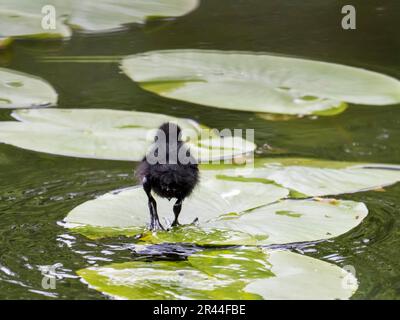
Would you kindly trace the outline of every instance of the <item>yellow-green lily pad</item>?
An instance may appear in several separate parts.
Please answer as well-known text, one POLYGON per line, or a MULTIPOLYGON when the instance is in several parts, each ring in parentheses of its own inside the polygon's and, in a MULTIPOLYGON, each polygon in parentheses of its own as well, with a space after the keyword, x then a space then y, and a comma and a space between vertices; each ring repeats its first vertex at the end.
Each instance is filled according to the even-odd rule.
POLYGON ((233 299, 238 300, 253 299, 349 299, 358 288, 357 279, 351 274, 335 265, 312 258, 285 251, 276 251, 256 249, 227 250, 203 251, 190 256, 187 261, 159 261, 147 262, 135 261, 82 269, 77 272, 89 286, 107 295, 117 299, 171 299, 175 300, 190 299, 233 299))

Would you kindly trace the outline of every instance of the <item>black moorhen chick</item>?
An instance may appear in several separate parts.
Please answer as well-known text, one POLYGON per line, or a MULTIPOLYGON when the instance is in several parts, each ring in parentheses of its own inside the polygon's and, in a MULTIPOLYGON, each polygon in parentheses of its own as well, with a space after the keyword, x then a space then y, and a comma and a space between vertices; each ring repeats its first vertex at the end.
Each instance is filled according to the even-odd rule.
POLYGON ((189 149, 181 139, 181 128, 173 123, 169 122, 161 125, 157 132, 154 143, 149 151, 140 164, 137 171, 137 176, 142 184, 148 198, 148 204, 150 212, 150 230, 155 231, 164 229, 159 220, 157 209, 157 204, 151 193, 152 189, 158 196, 169 199, 176 198, 176 202, 173 207, 174 216, 175 216, 172 226, 179 225, 178 218, 181 211, 183 200, 190 195, 198 182, 199 178, 199 172, 197 162, 191 155, 189 149))

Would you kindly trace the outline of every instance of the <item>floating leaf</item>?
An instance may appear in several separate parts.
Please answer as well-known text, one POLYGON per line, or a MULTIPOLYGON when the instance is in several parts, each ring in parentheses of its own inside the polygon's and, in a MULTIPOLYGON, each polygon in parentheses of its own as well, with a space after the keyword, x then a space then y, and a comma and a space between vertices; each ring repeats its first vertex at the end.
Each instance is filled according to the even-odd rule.
MULTIPOLYGON (((36 109, 34 110, 19 110, 11 113, 19 122, 14 121, 0 122, 0 142, 6 143, 25 149, 54 154, 87 158, 139 161, 143 158, 149 147, 154 136, 152 132, 165 122, 170 121, 177 122, 182 128, 184 132, 200 134, 200 126, 193 121, 186 119, 180 119, 165 115, 141 112, 100 109, 36 109)), ((212 136, 199 140, 195 140, 197 137, 189 141, 192 154, 201 161, 230 158, 252 152, 256 146, 252 143, 237 136, 222 138, 218 136, 212 136)))
MULTIPOLYGON (((149 213, 147 205, 147 196, 140 186, 112 192, 82 204, 72 210, 65 219, 76 231, 92 238, 97 238, 111 235, 118 235, 118 229, 120 235, 131 235, 144 233, 149 219, 149 213)), ((246 209, 250 209, 279 200, 288 194, 288 190, 276 186, 258 183, 233 183, 228 185, 222 181, 216 181, 212 183, 201 182, 191 197, 185 200, 180 218, 180 222, 184 224, 191 224, 197 217, 201 223, 213 220, 221 215, 240 211, 244 208, 240 201, 244 201, 247 205, 246 209)), ((235 244, 235 241, 254 243, 254 239, 247 234, 233 231, 229 234, 224 231, 209 228, 201 229, 191 225, 175 228, 174 232, 162 232, 156 235, 151 234, 147 235, 147 242, 191 242, 213 244, 235 244)), ((173 216, 173 202, 155 196, 160 217, 171 220, 173 216)))
POLYGON ((280 163, 281 159, 272 159, 263 164, 259 161, 256 167, 248 169, 244 168, 220 170, 214 170, 204 171, 204 174, 210 176, 217 176, 226 179, 239 179, 253 181, 256 179, 270 183, 272 182, 301 194, 305 197, 310 196, 339 195, 337 194, 351 193, 376 189, 380 187, 390 185, 400 181, 400 165, 372 164, 358 164, 334 161, 306 160, 298 159, 287 160, 280 163))
POLYGON ((53 88, 44 80, 34 76, 19 72, 3 68, 0 68, 0 108, 25 108, 55 105, 57 102, 57 94, 53 88))
POLYGON ((187 261, 180 261, 176 262, 164 261, 142 262, 138 261, 114 264, 98 267, 92 267, 78 271, 79 275, 93 288, 103 293, 118 299, 247 299, 346 299, 350 298, 357 288, 357 281, 355 277, 337 266, 316 259, 285 251, 270 251, 259 249, 238 249, 236 250, 220 250, 199 252, 189 257, 187 261))
POLYGON ((400 81, 385 75, 362 69, 331 63, 253 53, 203 50, 167 50, 149 52, 126 57, 122 63, 122 70, 143 88, 165 97, 220 108, 245 111, 287 114, 314 114, 329 115, 345 109, 343 102, 371 105, 383 105, 400 103, 400 81))
POLYGON ((73 0, 37 0, 33 1, 29 0, 2 0, 0 11, 0 37, 43 38, 55 38, 53 37, 65 38, 70 36, 71 32, 68 26, 76 26, 86 31, 97 32, 111 31, 122 28, 124 24, 133 23, 145 23, 147 19, 157 17, 176 17, 184 15, 195 9, 199 4, 199 0, 118 0, 114 1, 104 0, 87 0, 83 1, 73 0), (42 26, 42 19, 53 12, 47 10, 49 6, 54 6, 56 17, 56 23, 55 28, 44 29, 42 26), (42 12, 42 8, 46 9, 42 12))
MULTIPOLYGON (((149 243, 174 242, 184 242, 202 245, 226 245, 245 244, 249 245, 309 241, 334 237, 346 232, 359 224, 368 213, 364 204, 350 201, 286 200, 274 203, 288 195, 288 190, 275 185, 256 182, 228 182, 217 179, 204 179, 191 197, 185 200, 179 222, 186 224, 168 231, 153 233, 145 231, 149 218, 149 212, 147 206, 147 197, 141 188, 132 188, 108 194, 82 204, 72 210, 65 219, 71 229, 93 238, 110 236, 110 227, 113 231, 112 236, 118 235, 118 228, 122 228, 119 235, 141 235, 141 240, 149 243), (291 215, 280 214, 283 210, 290 211, 291 215), (198 225, 190 224, 198 217, 198 225)), ((156 197, 157 205, 160 217, 171 220, 173 216, 173 204, 167 200, 156 197)))
POLYGON ((177 17, 182 16, 196 9, 199 4, 199 0, 119 0, 111 2, 108 0, 87 1, 79 1, 71 15, 69 21, 70 24, 79 26, 85 30, 92 31, 107 31, 119 28, 124 24, 133 23, 137 23, 144 24, 149 18, 166 17, 177 17))

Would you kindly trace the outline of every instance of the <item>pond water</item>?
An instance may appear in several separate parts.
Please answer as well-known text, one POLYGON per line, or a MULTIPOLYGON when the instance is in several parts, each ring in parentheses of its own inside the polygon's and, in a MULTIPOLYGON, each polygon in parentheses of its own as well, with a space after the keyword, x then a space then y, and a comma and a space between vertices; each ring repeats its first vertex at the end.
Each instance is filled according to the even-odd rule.
MULTIPOLYGON (((258 51, 283 54, 362 67, 400 78, 400 39, 397 34, 400 17, 400 3, 396 1, 351 1, 357 10, 357 30, 342 30, 340 23, 342 17, 340 1, 311 1, 217 0, 202 0, 200 8, 182 18, 153 21, 144 26, 134 25, 121 32, 91 35, 76 32, 68 42, 18 41, 0 55, 0 66, 33 74, 48 80, 59 93, 59 108, 106 108, 158 112, 180 117, 188 117, 214 128, 254 128, 259 157, 307 157, 336 160, 400 164, 400 106, 362 106, 352 105, 342 114, 331 117, 311 117, 299 119, 267 121, 253 114, 205 107, 163 98, 141 89, 120 71, 114 57, 152 50, 190 48, 258 51), (71 56, 106 56, 99 61, 73 62, 49 62, 46 57, 71 56), (267 143, 275 149, 262 148, 267 143)), ((79 159, 32 152, 0 143, 0 299, 30 298, 69 299, 107 299, 103 294, 89 288, 79 280, 75 272, 90 265, 129 261, 142 258, 132 254, 129 248, 134 240, 127 238, 118 238, 94 241, 67 231, 60 223, 70 210, 79 204, 111 190, 136 184, 132 174, 137 163, 117 161, 79 159), (56 290, 42 289, 41 265, 63 264, 57 269, 64 277, 58 280, 56 290)), ((379 192, 374 191, 341 196, 341 198, 364 202, 371 213, 358 227, 335 239, 301 246, 296 251, 342 266, 354 266, 360 286, 353 299, 400 299, 400 183, 379 192)), ((0 120, 10 120, 10 110, 0 110, 0 120)), ((175 248, 160 246, 159 254, 175 248)))

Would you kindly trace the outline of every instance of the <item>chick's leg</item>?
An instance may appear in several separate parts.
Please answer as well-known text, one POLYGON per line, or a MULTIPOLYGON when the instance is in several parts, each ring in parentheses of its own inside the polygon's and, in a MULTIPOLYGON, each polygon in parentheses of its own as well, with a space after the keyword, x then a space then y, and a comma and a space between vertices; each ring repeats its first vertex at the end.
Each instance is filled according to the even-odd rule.
POLYGON ((181 211, 182 205, 182 199, 177 199, 177 200, 173 207, 173 211, 175 216, 175 218, 172 224, 172 226, 176 226, 179 225, 178 218, 181 211))
POLYGON ((151 186, 147 179, 146 178, 143 184, 143 187, 147 195, 148 199, 148 205, 150 213, 150 225, 149 227, 151 231, 164 230, 164 229, 159 220, 158 214, 157 211, 157 204, 151 193, 151 186))

